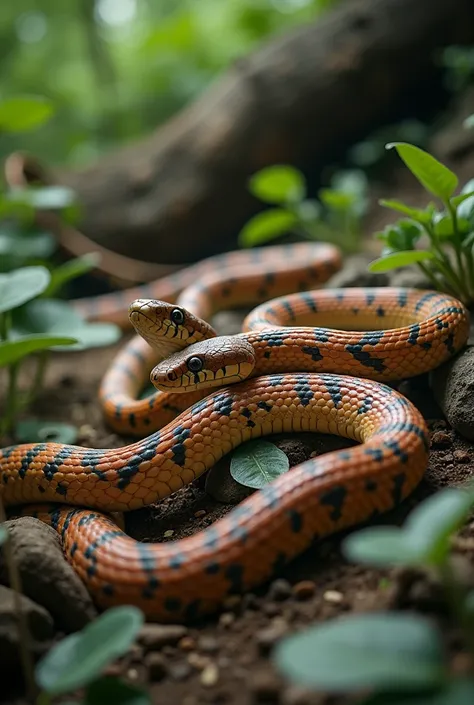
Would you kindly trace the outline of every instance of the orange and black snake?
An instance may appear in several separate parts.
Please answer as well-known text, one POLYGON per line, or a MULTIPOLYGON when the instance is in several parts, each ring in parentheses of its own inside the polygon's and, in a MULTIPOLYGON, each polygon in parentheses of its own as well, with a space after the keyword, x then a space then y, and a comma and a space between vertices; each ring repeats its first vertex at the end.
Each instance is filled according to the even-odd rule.
POLYGON ((331 246, 307 244, 225 255, 146 287, 89 302, 76 302, 76 306, 93 317, 123 322, 124 305, 137 298, 130 308, 130 321, 157 350, 140 338, 131 340, 107 374, 100 395, 107 415, 120 429, 138 433, 164 426, 147 437, 121 449, 99 450, 52 443, 18 445, 0 450, 0 473, 6 505, 43 504, 26 510, 49 522, 61 534, 66 555, 100 606, 128 603, 141 607, 149 619, 185 621, 218 608, 227 594, 248 590, 268 579, 317 539, 371 518, 393 507, 413 490, 425 472, 428 456, 428 432, 420 412, 406 399, 381 381, 413 376, 436 367, 466 344, 469 314, 461 303, 445 294, 405 289, 347 289, 307 291, 326 280, 339 266, 339 253, 331 246), (314 431, 339 434, 362 444, 306 461, 258 491, 210 527, 190 537, 160 545, 143 544, 128 537, 105 512, 132 510, 152 503, 193 481, 231 450, 247 440, 282 431, 314 431), (255 309, 247 318, 242 335, 219 337, 200 317, 208 318, 218 306, 242 305, 279 296, 255 309), (153 364, 152 380, 160 391, 142 400, 136 396, 153 364), (208 387, 230 383, 210 393, 208 387))

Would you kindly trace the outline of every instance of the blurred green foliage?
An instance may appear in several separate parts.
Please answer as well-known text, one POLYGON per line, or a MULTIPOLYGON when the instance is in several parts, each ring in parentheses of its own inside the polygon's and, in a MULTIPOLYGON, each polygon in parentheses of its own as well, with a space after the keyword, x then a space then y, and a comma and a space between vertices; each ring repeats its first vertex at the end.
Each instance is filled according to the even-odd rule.
POLYGON ((14 149, 26 149, 50 163, 84 164, 115 146, 150 132, 198 94, 231 63, 259 46, 267 37, 287 31, 293 26, 315 20, 322 11, 339 0, 71 0, 65 4, 62 0, 18 0, 14 3, 2 3, 0 10, 0 56, 3 80, 0 99, 20 94, 41 94, 53 102, 56 111, 52 120, 40 131, 19 136, 3 135, 0 142, 0 159, 14 149))

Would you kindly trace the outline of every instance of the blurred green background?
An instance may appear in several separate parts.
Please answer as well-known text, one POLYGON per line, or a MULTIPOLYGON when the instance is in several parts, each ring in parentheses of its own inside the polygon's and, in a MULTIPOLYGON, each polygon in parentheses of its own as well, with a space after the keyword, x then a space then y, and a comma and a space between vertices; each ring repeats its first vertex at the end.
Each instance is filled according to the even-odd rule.
POLYGON ((0 159, 14 149, 27 149, 50 164, 65 164, 76 166, 87 164, 114 147, 148 133, 190 101, 235 60, 257 47, 268 37, 284 32, 297 25, 312 21, 338 0, 66 0, 18 0, 2 3, 0 10, 0 58, 2 69, 1 99, 20 94, 39 94, 51 99, 55 108, 54 118, 39 130, 17 135, 2 135, 0 142, 0 159))

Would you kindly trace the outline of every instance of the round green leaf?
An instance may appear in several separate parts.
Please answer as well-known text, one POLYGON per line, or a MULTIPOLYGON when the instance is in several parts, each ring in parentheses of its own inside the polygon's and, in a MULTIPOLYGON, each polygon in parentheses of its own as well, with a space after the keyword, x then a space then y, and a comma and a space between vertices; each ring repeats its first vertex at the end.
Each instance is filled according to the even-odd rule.
POLYGON ((73 350, 82 350, 112 345, 118 341, 121 337, 122 333, 121 329, 116 324, 108 323, 93 322, 91 323, 86 323, 80 328, 74 331, 77 341, 77 345, 73 348, 67 348, 66 351, 73 350))
POLYGON ((474 680, 461 678, 460 679, 451 681, 443 687, 432 689, 427 692, 400 693, 394 692, 379 693, 370 697, 359 705, 472 705, 474 702, 474 680))
POLYGON ((380 205, 404 214, 421 223, 429 223, 431 219, 431 213, 420 209, 410 207, 399 201, 394 199, 390 200, 382 199, 378 201, 380 205))
POLYGON ((77 343, 76 338, 63 336, 45 335, 40 334, 36 335, 26 336, 11 340, 0 342, 0 366, 8 365, 30 354, 41 351, 61 346, 71 345, 77 343))
POLYGON ((452 205, 456 207, 456 208, 466 201, 466 200, 471 198, 474 197, 474 191, 470 191, 466 193, 462 193, 457 196, 452 197, 450 200, 452 205))
POLYGON ((344 212, 350 209, 356 199, 355 195, 350 193, 346 193, 326 188, 320 190, 319 193, 320 200, 329 208, 335 210, 344 212))
POLYGON ((135 638, 144 621, 142 611, 129 605, 110 609, 78 633, 69 636, 56 645, 36 666, 36 678, 38 685, 50 695, 58 695, 84 686, 92 682, 101 672, 103 668, 126 652, 135 638))
POLYGON ((390 254, 373 261, 369 266, 369 270, 373 272, 383 272, 409 265, 426 260, 435 258, 433 252, 422 250, 409 250, 407 251, 401 251, 390 254))
POLYGON ((406 165, 422 185, 430 192, 437 197, 445 201, 451 197, 456 189, 458 184, 458 178, 453 172, 428 153, 421 149, 411 144, 400 142, 386 144, 386 149, 396 148, 399 155, 406 165))
POLYGON ((8 274, 0 274, 0 313, 2 313, 18 307, 42 293, 48 286, 50 279, 49 271, 45 267, 37 266, 20 268, 8 274))
POLYGON ((276 665, 286 677, 300 685, 327 692, 340 693, 372 688, 406 690, 421 689, 435 686, 443 682, 446 676, 441 640, 436 629, 425 619, 400 613, 373 613, 342 618, 314 627, 280 641, 275 650, 276 665))
POLYGON ((38 442, 51 442, 69 444, 75 443, 77 439, 77 430, 75 426, 65 423, 41 421, 37 420, 25 420, 17 423, 15 429, 15 433, 18 441, 23 443, 38 442))
POLYGON ((10 255, 15 256, 18 260, 23 261, 34 259, 47 259, 53 254, 56 248, 56 243, 52 235, 48 233, 40 233, 22 234, 12 231, 2 230, 0 233, 0 255, 10 255))
POLYGON ((260 489, 288 470, 289 466, 288 457, 276 446, 272 443, 260 440, 256 440, 244 444, 236 449, 231 460, 230 468, 230 472, 233 478, 242 485, 256 489, 260 489))
POLYGON ((410 536, 404 531, 398 528, 382 526, 383 527, 368 527, 349 535, 343 542, 343 551, 346 557, 356 563, 361 563, 379 567, 398 565, 417 565, 423 562, 424 557, 416 547, 410 543, 410 536))
POLYGON ((448 488, 436 493, 425 500, 411 512, 405 524, 404 530, 414 549, 425 556, 425 561, 434 564, 438 564, 445 558, 450 546, 450 536, 460 528, 474 506, 474 492, 460 489, 448 488))
POLYGON ((239 235, 239 241, 242 246, 249 247, 257 245, 271 240, 290 231, 297 223, 296 215, 283 209, 271 209, 260 213, 250 219, 241 231, 239 235))
POLYGON ((4 525, 0 525, 0 545, 4 544, 8 539, 9 535, 7 530, 4 525))
POLYGON ((151 695, 142 689, 129 684, 112 677, 103 677, 92 682, 87 689, 84 702, 84 705, 151 705, 151 695))
POLYGON ((31 130, 38 127, 50 119, 54 112, 52 103, 43 96, 19 96, 0 100, 0 132, 22 132, 31 130))
POLYGON ((278 204, 291 203, 298 201, 304 198, 306 189, 305 180, 301 172, 291 166, 281 165, 275 165, 263 169, 251 177, 249 181, 249 189, 253 195, 265 202, 278 204))

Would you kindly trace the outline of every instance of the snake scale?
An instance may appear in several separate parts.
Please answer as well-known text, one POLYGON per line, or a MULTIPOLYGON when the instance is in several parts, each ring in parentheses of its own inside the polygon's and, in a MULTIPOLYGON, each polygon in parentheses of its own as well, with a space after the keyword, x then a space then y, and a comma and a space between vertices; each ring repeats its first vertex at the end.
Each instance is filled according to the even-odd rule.
POLYGON ((96 299, 75 301, 76 308, 90 319, 114 320, 125 327, 128 317, 140 335, 129 340, 104 377, 99 396, 108 422, 119 430, 141 436, 136 442, 118 449, 99 450, 53 443, 14 445, 0 451, 0 475, 5 503, 39 517, 60 532, 66 556, 101 607, 127 603, 139 606, 150 620, 186 621, 218 609, 227 595, 247 591, 270 578, 292 559, 322 537, 370 519, 400 503, 415 488, 425 472, 428 459, 428 432, 421 414, 406 398, 383 383, 431 370, 462 348, 468 337, 468 314, 462 303, 442 293, 400 289, 315 289, 340 267, 340 254, 332 245, 300 244, 218 256, 147 286, 96 299), (346 450, 328 453, 300 464, 242 502, 222 518, 196 535, 159 545, 140 543, 127 536, 107 512, 132 510, 155 502, 193 481, 234 448, 247 440, 282 431, 314 431, 341 435, 361 443, 346 450), (206 321, 220 307, 247 306, 263 302, 248 315, 242 333, 220 338, 206 321), (158 391, 141 400, 137 396, 152 368, 151 378, 158 391))

